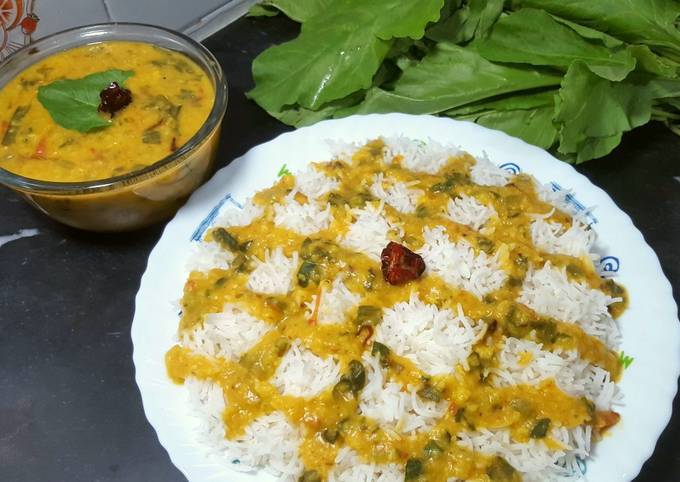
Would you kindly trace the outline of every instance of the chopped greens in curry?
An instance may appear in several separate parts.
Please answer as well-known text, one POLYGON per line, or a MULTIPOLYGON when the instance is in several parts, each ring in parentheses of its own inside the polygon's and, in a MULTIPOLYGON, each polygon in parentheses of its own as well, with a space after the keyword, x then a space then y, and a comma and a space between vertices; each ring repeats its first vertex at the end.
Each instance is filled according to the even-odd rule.
POLYGON ((28 178, 61 182, 97 180, 124 174, 150 165, 169 155, 187 142, 205 122, 214 102, 214 89, 208 75, 192 60, 183 54, 140 42, 107 41, 75 48, 58 53, 26 69, 0 91, 0 167, 28 178))
POLYGON ((203 411, 210 410, 227 449, 242 466, 273 469, 284 480, 313 481, 331 480, 482 481, 558 480, 588 454, 589 441, 619 421, 612 404, 621 366, 616 348, 618 333, 615 320, 627 306, 625 289, 610 279, 603 279, 591 261, 592 229, 568 213, 567 207, 526 174, 510 175, 483 159, 415 141, 378 139, 301 173, 283 175, 274 186, 257 193, 243 211, 227 211, 206 234, 184 288, 178 344, 166 353, 168 376, 194 391, 203 411))

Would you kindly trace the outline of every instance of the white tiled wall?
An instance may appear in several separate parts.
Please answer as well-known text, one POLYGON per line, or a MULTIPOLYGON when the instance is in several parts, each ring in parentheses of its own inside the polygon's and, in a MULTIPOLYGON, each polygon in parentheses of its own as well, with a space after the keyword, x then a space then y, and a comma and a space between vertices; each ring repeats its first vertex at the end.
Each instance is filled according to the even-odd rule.
POLYGON ((15 8, 0 16, 0 60, 31 41, 58 31, 73 27, 96 23, 115 21, 128 21, 153 24, 181 31, 199 40, 203 39, 242 16, 256 0, 5 0, 1 2, 3 10, 7 5, 15 8), (31 19, 38 22, 33 32, 31 19))

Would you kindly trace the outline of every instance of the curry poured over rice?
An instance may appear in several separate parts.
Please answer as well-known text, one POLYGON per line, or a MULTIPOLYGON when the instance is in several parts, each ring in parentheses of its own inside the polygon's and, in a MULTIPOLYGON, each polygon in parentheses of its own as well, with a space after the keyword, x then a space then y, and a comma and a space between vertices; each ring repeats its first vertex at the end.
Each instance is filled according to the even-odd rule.
POLYGON ((620 399, 615 382, 620 374, 616 317, 625 309, 625 290, 610 279, 602 278, 593 263, 594 232, 570 208, 563 193, 546 189, 526 174, 512 175, 488 162, 443 145, 394 137, 343 148, 330 162, 312 164, 305 172, 283 176, 274 186, 258 193, 242 209, 226 209, 195 250, 184 292, 178 344, 165 355, 170 378, 189 387, 206 442, 239 470, 265 469, 282 480, 319 481, 521 481, 575 480, 595 438, 619 420, 612 406, 620 399), (426 266, 403 279, 385 263, 390 247, 426 266))

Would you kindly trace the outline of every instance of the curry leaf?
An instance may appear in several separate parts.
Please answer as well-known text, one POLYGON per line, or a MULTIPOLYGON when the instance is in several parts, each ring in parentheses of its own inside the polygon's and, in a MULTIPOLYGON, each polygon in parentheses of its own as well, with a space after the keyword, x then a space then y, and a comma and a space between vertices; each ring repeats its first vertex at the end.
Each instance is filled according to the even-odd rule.
POLYGON ((393 92, 375 88, 368 91, 365 101, 355 110, 359 113, 378 112, 402 112, 416 114, 428 114, 450 109, 482 99, 502 94, 541 87, 560 85, 561 74, 535 68, 494 64, 488 61, 474 51, 448 43, 441 43, 417 65, 406 70, 395 84, 393 92))
POLYGON ((558 66, 566 68, 575 60, 581 60, 597 75, 610 80, 622 80, 635 68, 636 60, 626 49, 624 45, 607 47, 599 43, 588 41, 572 29, 560 23, 547 13, 538 9, 525 8, 500 18, 486 38, 476 40, 472 45, 480 54, 489 60, 502 62, 525 63, 535 65, 558 66))
POLYGON ((98 108, 100 101, 99 93, 112 82, 116 82, 122 86, 127 79, 134 75, 134 71, 123 71, 114 69, 97 73, 78 79, 64 79, 55 81, 38 89, 38 100, 45 108, 56 123, 66 128, 86 132, 109 126, 111 121, 98 113, 98 108))
POLYGON ((619 143, 623 133, 648 122, 651 117, 651 106, 652 88, 647 84, 636 84, 631 81, 612 82, 593 74, 583 62, 575 62, 569 69, 562 82, 557 99, 555 120, 560 126, 558 151, 563 154, 576 154, 575 159, 576 163, 606 155, 619 143))

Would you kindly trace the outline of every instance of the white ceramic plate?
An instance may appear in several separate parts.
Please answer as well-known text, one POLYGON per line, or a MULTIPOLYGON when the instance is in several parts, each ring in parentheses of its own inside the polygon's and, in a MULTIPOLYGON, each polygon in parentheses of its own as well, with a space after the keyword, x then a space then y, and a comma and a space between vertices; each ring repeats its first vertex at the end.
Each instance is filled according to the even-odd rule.
POLYGON ((183 387, 174 384, 167 378, 164 363, 165 352, 175 344, 178 321, 176 302, 181 296, 185 279, 184 268, 193 240, 198 240, 224 203, 241 201, 273 183, 284 166, 294 172, 311 162, 330 159, 331 152, 326 140, 362 141, 379 136, 397 135, 456 144, 473 155, 485 153, 491 161, 509 170, 529 172, 544 183, 552 182, 572 190, 574 206, 596 207, 591 221, 599 236, 598 246, 604 270, 616 272, 618 279, 630 292, 630 306, 620 320, 623 338, 622 349, 634 362, 626 369, 621 385, 625 404, 621 409, 622 420, 603 441, 597 444, 594 456, 581 466, 587 480, 593 482, 629 482, 638 474, 643 463, 652 453, 658 437, 670 418, 679 373, 680 331, 671 288, 662 271, 658 259, 626 214, 621 211, 607 195, 568 165, 557 160, 544 151, 503 133, 487 129, 472 123, 428 116, 389 114, 353 117, 323 122, 285 134, 256 147, 221 170, 206 184, 196 192, 168 225, 149 258, 137 297, 132 332, 137 383, 140 389, 146 414, 173 462, 191 482, 240 482, 275 479, 265 474, 246 474, 236 471, 228 462, 209 457, 209 450, 197 441, 196 420, 192 417, 183 387))

